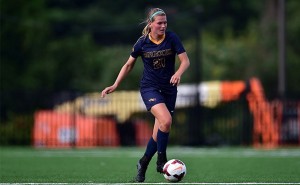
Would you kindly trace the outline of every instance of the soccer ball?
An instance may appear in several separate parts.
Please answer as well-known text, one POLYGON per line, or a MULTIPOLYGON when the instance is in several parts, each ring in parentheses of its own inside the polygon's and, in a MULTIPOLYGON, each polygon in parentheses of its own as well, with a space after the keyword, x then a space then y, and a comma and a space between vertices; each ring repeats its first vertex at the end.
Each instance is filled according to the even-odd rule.
POLYGON ((185 164, 181 161, 177 159, 171 159, 164 165, 163 170, 163 174, 165 178, 166 179, 171 182, 177 182, 181 181, 186 174, 186 168, 185 164))

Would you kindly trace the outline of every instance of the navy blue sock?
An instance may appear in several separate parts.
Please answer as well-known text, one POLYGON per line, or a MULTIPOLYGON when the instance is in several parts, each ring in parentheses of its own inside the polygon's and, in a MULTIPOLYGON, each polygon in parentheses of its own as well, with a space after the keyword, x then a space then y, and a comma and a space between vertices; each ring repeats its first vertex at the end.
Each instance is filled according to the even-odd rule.
POLYGON ((162 151, 162 153, 166 153, 167 145, 168 143, 169 133, 163 132, 162 131, 158 129, 157 138, 157 151, 161 153, 162 151))
POLYGON ((152 138, 152 135, 150 139, 149 139, 145 153, 146 156, 151 159, 157 151, 157 142, 153 140, 155 139, 152 138))

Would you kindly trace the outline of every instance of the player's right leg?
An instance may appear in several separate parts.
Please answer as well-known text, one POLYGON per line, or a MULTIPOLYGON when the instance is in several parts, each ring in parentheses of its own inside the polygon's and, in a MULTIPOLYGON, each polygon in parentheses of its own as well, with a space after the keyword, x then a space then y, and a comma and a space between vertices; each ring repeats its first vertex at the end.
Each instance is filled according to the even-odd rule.
POLYGON ((146 171, 150 161, 151 161, 151 159, 156 152, 157 150, 157 144, 155 140, 151 137, 148 142, 144 156, 138 161, 137 168, 137 175, 135 179, 138 182, 144 182, 145 178, 146 171))
POLYGON ((138 182, 144 182, 145 180, 145 176, 148 165, 150 161, 147 157, 147 156, 144 155, 138 162, 137 165, 137 174, 135 180, 138 182))

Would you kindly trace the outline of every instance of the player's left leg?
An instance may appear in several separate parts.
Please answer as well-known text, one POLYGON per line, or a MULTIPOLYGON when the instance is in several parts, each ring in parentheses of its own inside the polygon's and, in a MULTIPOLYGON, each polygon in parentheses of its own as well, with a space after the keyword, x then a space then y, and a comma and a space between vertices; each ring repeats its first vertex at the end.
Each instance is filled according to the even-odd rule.
POLYGON ((154 128, 154 136, 156 133, 157 141, 157 171, 161 173, 163 172, 163 167, 164 165, 167 161, 167 156, 166 151, 168 143, 169 134, 172 122, 172 117, 168 109, 164 103, 160 103, 155 105, 151 108, 151 112, 155 117, 155 124, 157 129, 155 130, 154 128))

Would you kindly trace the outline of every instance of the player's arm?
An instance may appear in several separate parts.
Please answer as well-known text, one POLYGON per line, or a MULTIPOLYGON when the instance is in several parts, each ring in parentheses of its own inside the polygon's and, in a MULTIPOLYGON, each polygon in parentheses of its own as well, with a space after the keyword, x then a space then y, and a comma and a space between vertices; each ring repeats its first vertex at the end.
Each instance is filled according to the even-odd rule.
POLYGON ((121 82, 133 68, 136 61, 136 58, 135 58, 131 56, 130 56, 126 63, 124 64, 119 73, 113 85, 105 88, 102 92, 101 95, 102 98, 104 98, 106 94, 112 93, 117 88, 121 82))
POLYGON ((180 63, 178 70, 175 73, 172 77, 171 76, 170 83, 174 85, 178 85, 180 82, 181 77, 182 75, 186 70, 189 67, 190 63, 190 62, 186 52, 184 52, 178 55, 180 63))

